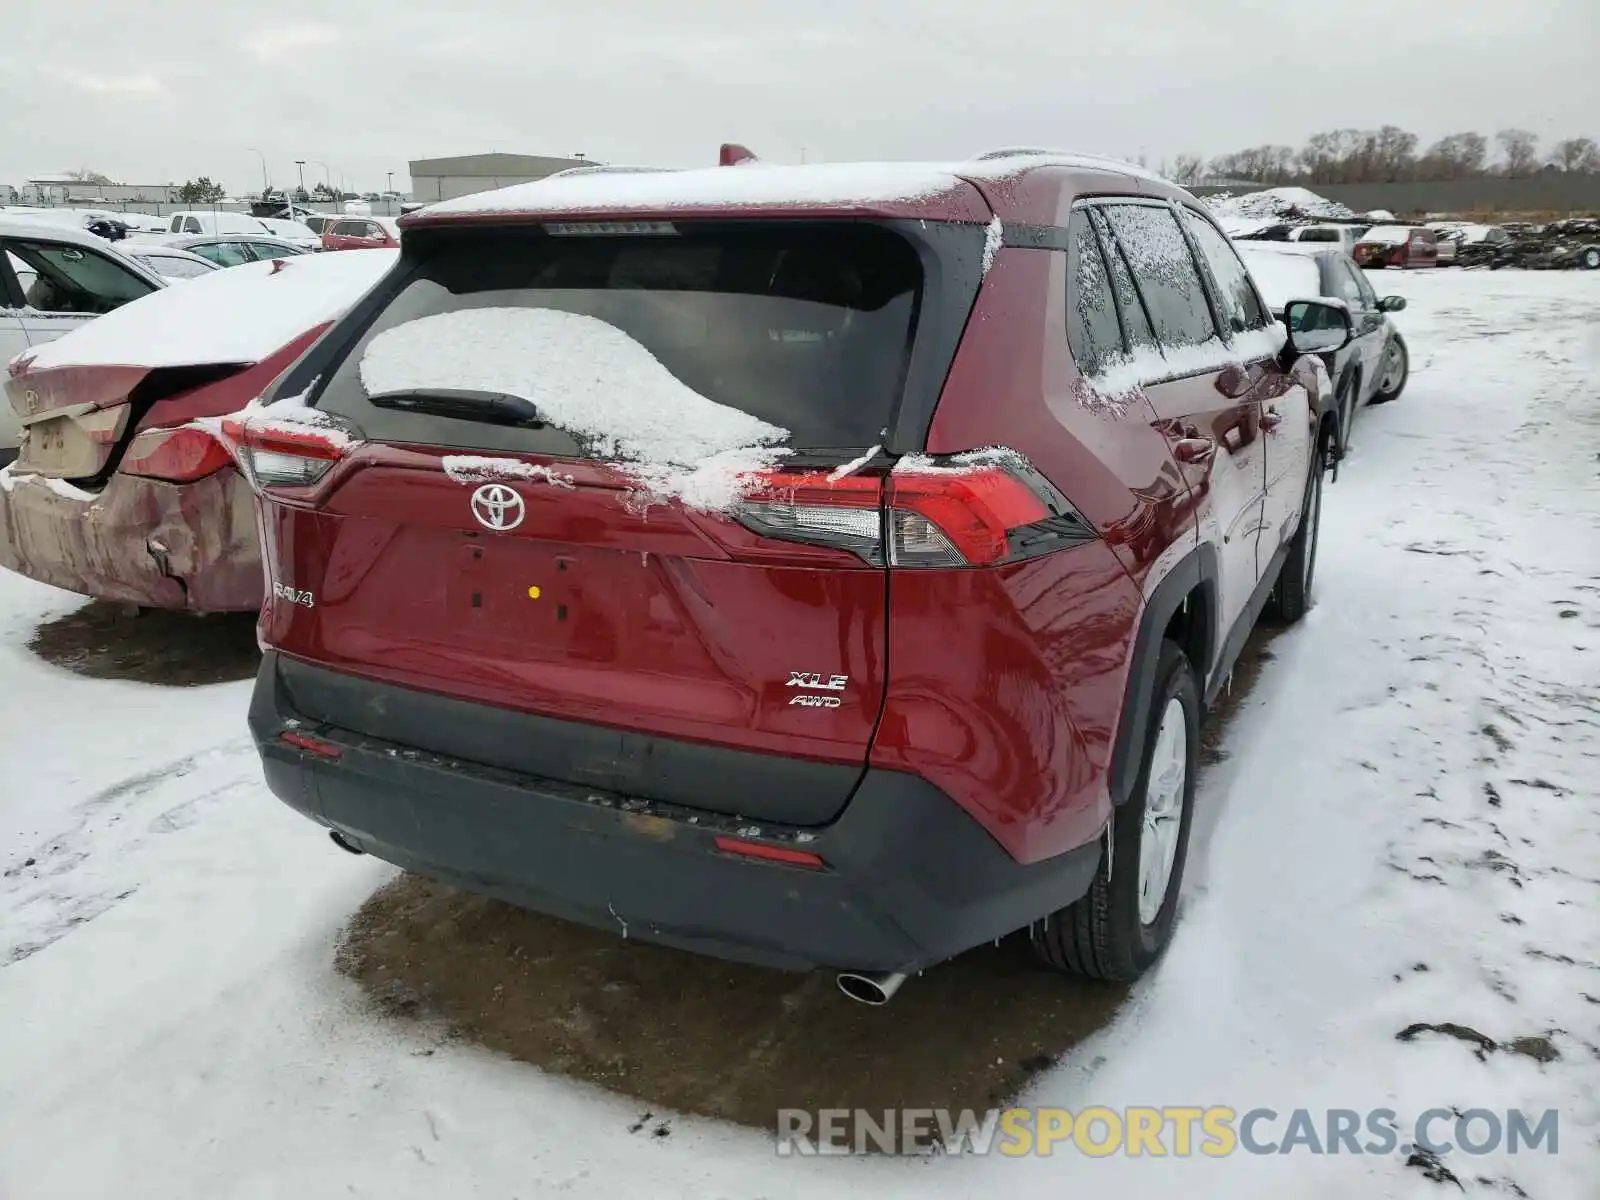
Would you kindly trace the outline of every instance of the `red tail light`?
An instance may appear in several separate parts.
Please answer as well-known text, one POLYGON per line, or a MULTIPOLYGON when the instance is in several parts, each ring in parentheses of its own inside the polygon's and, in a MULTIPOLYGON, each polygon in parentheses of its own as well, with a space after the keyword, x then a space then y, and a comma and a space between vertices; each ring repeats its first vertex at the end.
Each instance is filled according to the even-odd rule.
POLYGON ((279 734, 279 741, 308 753, 327 759, 337 759, 342 757, 342 746, 308 735, 292 731, 286 731, 279 734))
POLYGON ((816 869, 825 867, 825 861, 815 853, 737 839, 718 835, 714 840, 715 848, 720 852, 773 862, 816 869))
POLYGON ((1020 456, 1008 451, 984 451, 940 460, 904 457, 888 476, 862 474, 831 480, 826 474, 771 473, 737 511, 739 522, 764 537, 851 550, 869 564, 902 567, 962 567, 991 565, 1031 557, 1094 539, 1095 531, 1067 500, 1020 456))
POLYGON ((223 433, 233 445, 247 476, 258 490, 274 487, 302 487, 317 483, 345 454, 354 440, 346 430, 330 422, 306 423, 286 416, 246 415, 241 414, 223 419, 223 433))
POLYGON ((194 425, 144 430, 132 440, 122 460, 120 471, 124 474, 174 482, 190 482, 212 475, 233 461, 227 449, 206 429, 194 425))

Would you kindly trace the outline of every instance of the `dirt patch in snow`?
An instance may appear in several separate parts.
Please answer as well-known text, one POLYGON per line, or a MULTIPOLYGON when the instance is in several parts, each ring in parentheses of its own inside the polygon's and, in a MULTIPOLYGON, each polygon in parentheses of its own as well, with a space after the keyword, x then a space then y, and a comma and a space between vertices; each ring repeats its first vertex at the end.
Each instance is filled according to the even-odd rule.
POLYGON ((374 894, 358 913, 338 954, 338 968, 360 982, 381 1009, 396 1017, 441 1019, 459 1035, 544 1069, 628 1095, 652 1112, 677 1111, 774 1129, 779 1108, 991 1107, 1012 1096, 1059 1055, 1105 1024, 1126 996, 1125 989, 1094 986, 1040 970, 1012 940, 977 949, 908 981, 889 1007, 869 1008, 842 997, 829 973, 793 974, 730 963, 635 941, 525 911, 408 874, 374 894))
POLYGON ((175 686, 194 686, 253 678, 260 661, 255 635, 255 613, 234 613, 205 616, 160 610, 142 610, 134 616, 125 605, 94 602, 38 626, 27 647, 50 664, 94 679, 114 679, 175 686))
MULTIPOLYGON (((522 910, 414 875, 403 875, 368 899, 353 920, 337 953, 337 968, 360 983, 379 1010, 396 1019, 441 1021, 456 1035, 542 1068, 623 1094, 640 1102, 641 1126, 663 1137, 662 1112, 690 1113, 771 1129, 779 1109, 933 1107, 980 1110, 1003 1104, 1074 1046, 1107 1023, 1127 996, 1125 988, 1097 986, 1039 968, 1019 937, 976 949, 907 982, 890 1005, 876 1010, 843 998, 829 973, 792 974, 739 965, 634 941, 522 910)), ((1279 630, 1263 627, 1250 640, 1202 735, 1208 761, 1219 761, 1222 734, 1272 653, 1266 647, 1279 630)))

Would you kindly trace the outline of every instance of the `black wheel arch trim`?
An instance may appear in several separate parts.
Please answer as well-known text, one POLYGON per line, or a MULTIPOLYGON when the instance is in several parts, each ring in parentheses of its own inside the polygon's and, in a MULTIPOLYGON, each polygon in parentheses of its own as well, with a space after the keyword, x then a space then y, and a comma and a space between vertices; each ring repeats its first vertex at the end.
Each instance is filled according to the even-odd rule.
POLYGON ((1130 664, 1110 763, 1109 788, 1113 804, 1119 806, 1130 798, 1139 772, 1139 759, 1150 717, 1155 676, 1165 631, 1188 597, 1198 594, 1205 605, 1204 619, 1191 636, 1186 652, 1198 647, 1200 661, 1195 663, 1197 688, 1202 694, 1216 656, 1219 637, 1217 595, 1218 566, 1215 546, 1203 542, 1171 569, 1150 594, 1143 609, 1130 653, 1130 664))

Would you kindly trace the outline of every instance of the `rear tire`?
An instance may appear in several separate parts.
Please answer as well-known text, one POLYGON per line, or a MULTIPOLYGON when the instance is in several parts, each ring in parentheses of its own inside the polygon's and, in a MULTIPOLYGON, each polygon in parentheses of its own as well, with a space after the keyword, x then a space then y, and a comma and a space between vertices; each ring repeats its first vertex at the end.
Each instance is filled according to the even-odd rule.
POLYGON ((1600 269, 1600 248, 1591 247, 1584 250, 1580 257, 1581 266, 1585 269, 1593 270, 1600 269))
POLYGON ((1333 433, 1325 432, 1320 435, 1313 455, 1302 508, 1301 522, 1283 564, 1272 594, 1271 611, 1273 617, 1279 624, 1292 625, 1301 620, 1310 608, 1319 537, 1324 477, 1331 456, 1333 433))
POLYGON ((1050 968, 1102 981, 1125 982, 1138 978, 1157 960, 1171 938, 1190 834, 1199 748, 1200 695, 1193 665, 1175 643, 1163 640, 1159 652, 1149 725, 1132 796, 1112 812, 1111 863, 1104 854, 1089 891, 1081 899, 1030 927, 1031 946, 1037 959, 1050 968))
POLYGON ((1403 340, 1396 335, 1385 350, 1380 369, 1378 388, 1370 400, 1371 405, 1386 403, 1399 397, 1409 379, 1409 359, 1408 350, 1403 340))

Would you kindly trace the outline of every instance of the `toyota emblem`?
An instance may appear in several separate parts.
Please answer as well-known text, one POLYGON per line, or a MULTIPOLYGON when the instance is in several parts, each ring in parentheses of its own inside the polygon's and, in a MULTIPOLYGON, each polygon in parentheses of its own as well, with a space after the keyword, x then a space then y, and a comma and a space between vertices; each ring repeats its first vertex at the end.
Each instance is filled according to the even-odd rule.
POLYGON ((520 525, 525 517, 525 506, 522 497, 511 487, 498 483, 490 483, 479 487, 472 493, 471 508, 474 516, 484 527, 498 531, 508 531, 520 525))

